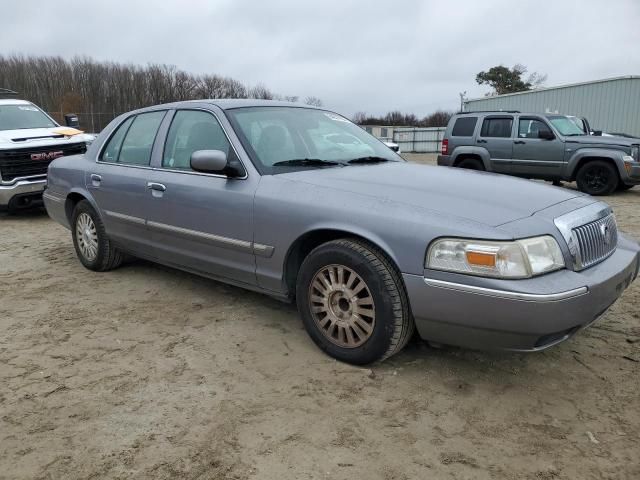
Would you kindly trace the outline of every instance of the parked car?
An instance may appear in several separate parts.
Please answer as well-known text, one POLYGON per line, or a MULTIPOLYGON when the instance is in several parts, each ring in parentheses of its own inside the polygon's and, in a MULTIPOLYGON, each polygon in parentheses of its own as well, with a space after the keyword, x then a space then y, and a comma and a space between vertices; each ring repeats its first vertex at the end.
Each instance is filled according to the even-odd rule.
POLYGON ((4 99, 0 99, 0 210, 13 211, 41 204, 48 165, 54 159, 62 156, 82 153, 86 152, 86 145, 92 141, 94 137, 85 134, 76 128, 62 127, 48 115, 33 103, 15 98, 9 98, 8 90, 2 90, 4 99))
POLYGON ((252 100, 213 100, 167 104, 143 109, 119 116, 101 133, 85 154, 56 159, 49 167, 49 183, 43 198, 49 215, 70 230, 79 261, 91 271, 113 270, 129 254, 297 303, 305 327, 318 347, 339 360, 359 364, 382 360, 400 351, 416 329, 422 338, 434 342, 468 347, 531 351, 541 350, 563 341, 601 316, 638 275, 640 246, 617 231, 614 215, 607 205, 581 193, 500 175, 410 164, 343 116, 322 109, 293 106, 289 103, 252 100), (365 157, 353 157, 326 143, 326 134, 353 135, 376 153, 365 157))
POLYGON ((554 181, 576 181, 579 189, 592 195, 609 195, 617 189, 626 190, 640 183, 639 140, 619 137, 587 135, 571 118, 563 115, 545 115, 514 112, 470 112, 454 115, 448 124, 442 145, 442 151, 438 158, 438 165, 489 171, 528 178, 535 178, 554 181))

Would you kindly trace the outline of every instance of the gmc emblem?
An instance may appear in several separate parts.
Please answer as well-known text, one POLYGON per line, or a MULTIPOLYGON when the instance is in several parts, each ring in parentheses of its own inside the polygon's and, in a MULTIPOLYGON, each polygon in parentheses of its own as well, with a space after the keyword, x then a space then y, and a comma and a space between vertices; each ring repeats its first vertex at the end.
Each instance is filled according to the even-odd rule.
POLYGON ((52 152, 34 153, 30 156, 31 160, 37 161, 44 160, 52 160, 60 157, 64 155, 63 151, 54 151, 52 152))

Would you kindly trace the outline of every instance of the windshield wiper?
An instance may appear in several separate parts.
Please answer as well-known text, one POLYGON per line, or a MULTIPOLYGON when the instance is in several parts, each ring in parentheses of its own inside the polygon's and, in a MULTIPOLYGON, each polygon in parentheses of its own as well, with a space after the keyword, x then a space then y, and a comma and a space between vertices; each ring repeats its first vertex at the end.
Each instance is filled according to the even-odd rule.
POLYGON ((368 156, 364 157, 361 157, 350 160, 346 163, 351 164, 374 163, 378 163, 387 162, 392 161, 384 157, 374 156, 368 156))
POLYGON ((272 166, 313 166, 336 165, 344 165, 343 163, 335 161, 318 159, 319 158, 303 158, 301 159, 294 159, 276 162, 272 166))

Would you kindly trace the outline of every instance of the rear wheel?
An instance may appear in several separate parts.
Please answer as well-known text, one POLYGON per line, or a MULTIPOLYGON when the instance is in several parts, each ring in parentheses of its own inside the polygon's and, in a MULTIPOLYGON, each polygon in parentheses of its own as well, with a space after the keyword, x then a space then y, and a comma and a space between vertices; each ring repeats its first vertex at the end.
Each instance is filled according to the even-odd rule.
POLYGON ((410 314, 408 300, 400 276, 384 254, 376 248, 364 242, 350 239, 340 239, 323 244, 312 251, 301 265, 296 291, 297 303, 306 330, 317 345, 329 355, 339 360, 354 364, 366 364, 385 359, 400 351, 407 343, 414 331, 414 324, 410 314))
POLYGON ((73 213, 71 225, 73 242, 78 258, 85 267, 91 270, 98 271, 107 271, 118 267, 124 261, 124 254, 116 247, 112 244, 107 235, 103 224, 100 218, 88 201, 82 200, 76 206, 73 213))
POLYGON ((457 166, 460 168, 474 170, 478 170, 480 171, 485 170, 483 163, 479 159, 473 158, 465 158, 459 162, 457 166))
POLYGON ((617 189, 620 182, 618 173, 614 165, 609 162, 601 160, 593 160, 583 165, 579 170, 576 177, 577 186, 580 191, 596 196, 603 195, 608 195, 612 193, 617 189))

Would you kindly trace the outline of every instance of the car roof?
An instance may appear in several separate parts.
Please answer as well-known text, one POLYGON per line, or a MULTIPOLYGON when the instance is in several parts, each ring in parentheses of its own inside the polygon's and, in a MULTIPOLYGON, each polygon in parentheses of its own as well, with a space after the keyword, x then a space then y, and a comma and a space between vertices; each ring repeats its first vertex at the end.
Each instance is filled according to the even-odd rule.
POLYGON ((32 105, 31 102, 25 101, 27 100, 11 99, 0 99, 0 105, 32 105))
POLYGON ((320 109, 314 106, 299 103, 283 101, 273 100, 245 99, 202 99, 200 100, 194 100, 182 101, 156 105, 137 110, 142 111, 149 109, 168 108, 182 108, 191 106, 194 104, 209 104, 214 105, 224 110, 228 110, 238 108, 263 107, 294 107, 299 108, 320 109))

